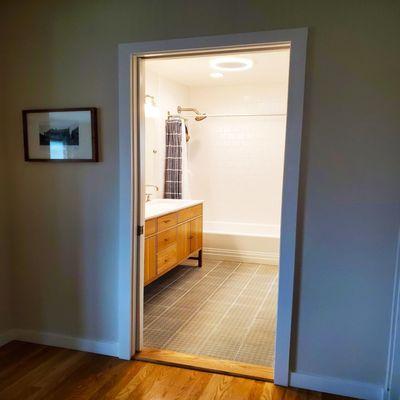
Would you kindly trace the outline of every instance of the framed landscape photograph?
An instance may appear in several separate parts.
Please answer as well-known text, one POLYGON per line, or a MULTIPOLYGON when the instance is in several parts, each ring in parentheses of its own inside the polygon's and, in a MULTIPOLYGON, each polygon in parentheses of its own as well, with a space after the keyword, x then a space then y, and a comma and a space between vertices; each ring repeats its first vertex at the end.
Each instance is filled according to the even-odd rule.
POLYGON ((23 110, 23 126, 25 161, 83 162, 98 162, 97 108, 73 108, 68 109, 27 110, 23 110))

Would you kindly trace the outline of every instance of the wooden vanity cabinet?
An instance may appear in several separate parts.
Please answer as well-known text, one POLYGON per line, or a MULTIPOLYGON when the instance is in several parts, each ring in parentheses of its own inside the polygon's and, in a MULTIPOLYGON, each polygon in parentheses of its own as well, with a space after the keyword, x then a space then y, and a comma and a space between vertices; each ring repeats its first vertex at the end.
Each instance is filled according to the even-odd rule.
POLYGON ((190 221, 190 251, 191 253, 196 251, 202 248, 202 217, 196 217, 196 218, 190 221))
POLYGON ((173 268, 176 264, 178 259, 177 254, 177 243, 175 242, 170 246, 163 250, 157 253, 157 277, 161 276, 162 275, 166 272, 173 268))
POLYGON ((180 260, 184 259, 190 255, 191 251, 191 221, 180 224, 177 229, 178 231, 177 245, 178 243, 178 257, 180 260))
POLYGON ((145 239, 145 247, 144 270, 144 282, 149 282, 152 280, 154 280, 157 274, 156 267, 156 237, 154 236, 145 239))
POLYGON ((145 255, 144 284, 147 285, 170 270, 195 253, 199 251, 199 266, 201 266, 202 259, 201 255, 202 251, 202 204, 190 207, 146 221, 145 226, 145 255))

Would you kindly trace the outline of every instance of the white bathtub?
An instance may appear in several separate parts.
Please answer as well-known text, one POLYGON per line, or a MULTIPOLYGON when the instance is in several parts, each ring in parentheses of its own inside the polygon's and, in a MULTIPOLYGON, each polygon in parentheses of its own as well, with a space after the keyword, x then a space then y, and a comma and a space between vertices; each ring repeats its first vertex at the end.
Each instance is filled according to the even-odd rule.
POLYGON ((227 260, 258 263, 263 263, 273 265, 278 265, 279 261, 280 227, 271 225, 234 223, 230 222, 204 221, 204 256, 211 257, 227 260))

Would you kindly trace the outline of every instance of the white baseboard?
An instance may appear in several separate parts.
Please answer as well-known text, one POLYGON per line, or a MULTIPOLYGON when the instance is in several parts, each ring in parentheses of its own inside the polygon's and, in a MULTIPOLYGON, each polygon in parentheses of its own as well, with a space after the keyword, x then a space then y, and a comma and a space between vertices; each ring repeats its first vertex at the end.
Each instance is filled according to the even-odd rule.
POLYGON ((12 330, 8 330, 0 333, 0 347, 8 343, 13 340, 14 340, 13 336, 13 332, 12 330))
POLYGON ((214 257, 223 260, 244 262, 255 263, 259 263, 273 265, 279 265, 279 253, 265 252, 250 251, 240 250, 230 250, 226 249, 205 247, 203 250, 205 257, 214 257))
POLYGON ((290 386, 294 387, 308 389, 333 394, 357 398, 357 399, 370 400, 384 400, 385 396, 385 392, 384 387, 367 383, 324 376, 321 376, 294 372, 290 374, 290 386))
MULTIPOLYGON (((7 341, 6 343, 12 340, 19 340, 27 342, 70 349, 88 352, 111 356, 118 356, 118 342, 108 342, 92 340, 82 338, 63 335, 46 332, 16 329, 8 332, 6 337, 7 341)), ((0 346, 1 344, 1 337, 0 335, 0 346)))

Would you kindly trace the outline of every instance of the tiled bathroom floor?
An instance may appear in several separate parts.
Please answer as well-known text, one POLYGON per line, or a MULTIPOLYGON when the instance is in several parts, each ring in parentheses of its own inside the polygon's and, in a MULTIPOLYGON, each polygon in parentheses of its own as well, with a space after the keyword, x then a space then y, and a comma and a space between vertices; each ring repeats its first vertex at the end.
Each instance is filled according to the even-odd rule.
POLYGON ((278 268, 274 266, 213 260, 206 260, 201 268, 196 268, 187 265, 178 267, 145 288, 144 323, 144 347, 166 349, 186 353, 273 367, 274 353, 278 268))

